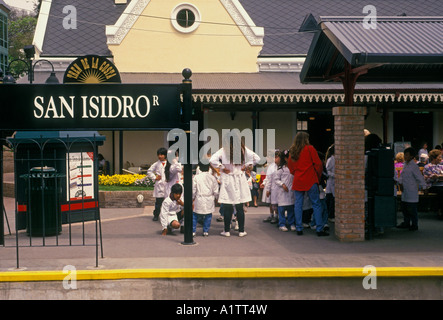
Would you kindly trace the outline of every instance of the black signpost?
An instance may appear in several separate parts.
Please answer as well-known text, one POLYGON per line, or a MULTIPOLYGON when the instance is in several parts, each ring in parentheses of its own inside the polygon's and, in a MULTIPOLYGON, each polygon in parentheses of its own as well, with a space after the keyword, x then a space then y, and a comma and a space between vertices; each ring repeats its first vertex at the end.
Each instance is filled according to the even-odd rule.
POLYGON ((184 122, 186 127, 187 137, 187 157, 186 162, 184 165, 184 230, 185 228, 183 245, 188 245, 194 244, 192 232, 192 222, 193 224, 192 215, 192 171, 190 143, 191 139, 190 123, 192 115, 192 80, 190 80, 192 73, 190 69, 186 69, 181 73, 185 78, 182 85, 183 91, 183 104, 184 122))
MULTIPOLYGON (((0 167, 0 190, 1 198, 0 202, 2 213, 1 212, 0 223, 0 245, 4 245, 4 220, 6 216, 4 215, 6 214, 3 209, 4 208, 3 193, 3 165, 1 169, 0 167)), ((0 164, 2 164, 3 164, 3 141, 2 140, 1 147, 2 149, 0 153, 0 164)))
MULTIPOLYGON (((44 85, 40 84, 0 84, 0 95, 2 99, 2 105, 0 109, 0 130, 19 130, 23 131, 48 130, 170 130, 176 128, 180 128, 190 134, 190 122, 192 114, 192 91, 191 70, 186 69, 182 72, 184 79, 181 84, 148 84, 89 83, 44 85)), ((189 137, 188 144, 187 161, 184 165, 184 203, 185 231, 183 244, 193 244, 192 227, 192 166, 190 162, 189 137)), ((4 244, 3 214, 0 223, 0 244, 4 244)), ((3 176, 0 174, 0 188, 3 184, 3 176)), ((3 197, 0 202, 3 207, 3 197)))

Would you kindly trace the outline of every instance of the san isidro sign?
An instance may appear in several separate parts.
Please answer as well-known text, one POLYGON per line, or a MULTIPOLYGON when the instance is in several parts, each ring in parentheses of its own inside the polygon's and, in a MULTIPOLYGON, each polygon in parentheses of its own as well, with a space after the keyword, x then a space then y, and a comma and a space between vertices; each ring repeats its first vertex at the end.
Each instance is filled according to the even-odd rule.
POLYGON ((32 85, 2 84, 0 88, 0 94, 2 98, 2 106, 0 110, 0 127, 4 130, 42 130, 91 129, 100 130, 163 129, 181 127, 180 114, 180 102, 181 86, 165 84, 154 85, 132 84, 90 84, 32 85))
POLYGON ((102 56, 89 55, 75 59, 68 67, 64 75, 63 84, 46 85, 40 84, 0 84, 0 92, 2 99, 2 106, 0 110, 0 130, 83 130, 87 129, 102 130, 110 129, 115 130, 156 130, 178 128, 183 126, 181 119, 181 104, 182 84, 121 84, 120 74, 112 62, 102 56))
MULTIPOLYGON (((64 84, 0 84, 0 95, 2 101, 0 107, 0 130, 26 131, 43 130, 166 130, 177 128, 189 129, 192 84, 189 79, 191 72, 186 69, 183 82, 179 84, 121 84, 118 72, 114 65, 105 59, 99 59, 95 56, 87 56, 76 59, 68 69, 65 74, 64 84)), ((188 226, 185 232, 185 243, 192 243, 192 212, 192 202, 187 201, 185 208, 185 219, 188 226)), ((192 169, 189 165, 185 165, 185 174, 186 194, 191 190, 192 169)), ((3 219, 0 219, 0 244, 4 243, 3 231, 3 219)))

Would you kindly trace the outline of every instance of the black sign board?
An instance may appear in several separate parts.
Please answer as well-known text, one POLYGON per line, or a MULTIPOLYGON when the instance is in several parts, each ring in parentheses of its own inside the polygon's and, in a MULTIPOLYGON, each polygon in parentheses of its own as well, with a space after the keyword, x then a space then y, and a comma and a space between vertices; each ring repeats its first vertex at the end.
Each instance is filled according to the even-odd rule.
MULTIPOLYGON (((170 130, 176 128, 189 129, 192 112, 192 83, 190 79, 192 72, 188 69, 184 69, 182 73, 185 79, 179 84, 123 84, 110 80, 113 72, 111 66, 102 70, 108 77, 107 81, 65 81, 71 83, 62 85, 14 84, 0 84, 0 96, 2 101, 0 105, 0 131, 79 130, 170 130)), ((185 238, 183 244, 194 244, 192 233, 192 200, 192 169, 188 154, 188 160, 184 167, 184 195, 186 200, 184 208, 185 216, 185 238)), ((0 214, 0 245, 4 245, 3 218, 0 214)), ((0 186, 4 183, 0 174, 0 186)), ((0 198, 0 205, 4 204, 2 198, 0 198)), ((73 70, 68 68, 66 75, 73 70)), ((86 66, 89 61, 83 61, 86 66)), ((83 76, 79 73, 78 77, 83 76)))
POLYGON ((158 84, 154 85, 138 84, 115 84, 104 83, 98 84, 28 85, 6 84, 0 85, 0 96, 2 100, 0 111, 0 130, 82 130, 94 128, 94 130, 154 130, 178 128, 182 127, 180 94, 182 88, 180 84, 158 84))

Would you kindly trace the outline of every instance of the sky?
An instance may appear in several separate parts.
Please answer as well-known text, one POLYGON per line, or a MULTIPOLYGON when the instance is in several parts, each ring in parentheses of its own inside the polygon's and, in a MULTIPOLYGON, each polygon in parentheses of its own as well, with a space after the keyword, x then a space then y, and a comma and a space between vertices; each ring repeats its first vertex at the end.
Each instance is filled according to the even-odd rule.
POLYGON ((34 6, 35 0, 2 0, 10 7, 16 7, 21 9, 32 10, 34 6))

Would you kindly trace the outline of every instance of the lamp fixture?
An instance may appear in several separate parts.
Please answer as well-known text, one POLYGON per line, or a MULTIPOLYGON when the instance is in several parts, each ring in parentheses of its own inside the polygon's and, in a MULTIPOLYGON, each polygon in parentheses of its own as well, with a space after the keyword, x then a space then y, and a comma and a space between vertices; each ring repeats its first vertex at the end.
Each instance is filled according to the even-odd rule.
MULTIPOLYGON (((3 78, 3 84, 16 84, 16 79, 11 75, 10 69, 11 65, 16 62, 21 62, 25 64, 27 68, 28 78, 30 83, 32 84, 34 79, 34 71, 36 64, 42 62, 46 62, 50 64, 52 69, 50 75, 45 82, 47 84, 58 84, 60 83, 56 76, 53 64, 49 60, 41 59, 37 60, 32 64, 33 60, 32 59, 35 54, 35 47, 32 45, 28 45, 23 48, 25 53, 27 60, 19 59, 15 59, 10 62, 9 63, 6 70, 5 75, 3 78)), ((0 68, 0 78, 3 72, 0 68)))

